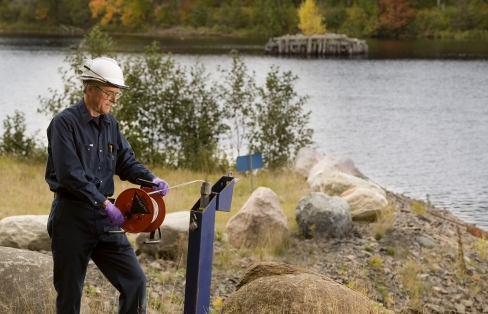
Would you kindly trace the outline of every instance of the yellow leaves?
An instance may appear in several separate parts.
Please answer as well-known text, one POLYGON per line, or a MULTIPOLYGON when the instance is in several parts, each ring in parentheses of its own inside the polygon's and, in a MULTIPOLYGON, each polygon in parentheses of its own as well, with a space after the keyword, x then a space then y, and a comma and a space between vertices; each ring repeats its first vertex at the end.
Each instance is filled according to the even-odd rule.
POLYGON ((307 36, 315 34, 321 34, 325 33, 325 25, 323 22, 323 17, 319 11, 316 5, 314 0, 305 0, 300 6, 298 12, 299 19, 299 23, 298 28, 307 36))
POLYGON ((114 19, 120 15, 122 11, 123 0, 94 0, 90 1, 89 6, 93 18, 97 18, 101 17, 100 23, 103 25, 109 24, 110 22, 114 22, 114 19))

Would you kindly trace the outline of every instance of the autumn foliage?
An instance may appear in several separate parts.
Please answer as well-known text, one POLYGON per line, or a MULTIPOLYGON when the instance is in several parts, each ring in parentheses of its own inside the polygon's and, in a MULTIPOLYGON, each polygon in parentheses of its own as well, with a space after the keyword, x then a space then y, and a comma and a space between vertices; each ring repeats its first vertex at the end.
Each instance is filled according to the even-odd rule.
POLYGON ((154 31, 177 27, 194 29, 208 34, 229 34, 259 37, 278 36, 300 32, 307 34, 317 34, 325 32, 327 21, 327 31, 360 38, 377 37, 413 37, 475 39, 488 39, 488 0, 301 0, 0 0, 0 30, 40 31, 60 28, 81 33, 91 30, 97 24, 105 31, 124 33, 154 31))
POLYGON ((100 18, 100 25, 106 25, 111 22, 115 22, 121 15, 122 11, 123 0, 92 0, 89 4, 90 9, 92 13, 92 18, 100 18))
POLYGON ((415 15, 415 11, 411 7, 408 0, 378 0, 380 11, 379 24, 382 35, 388 36, 392 36, 396 37, 411 21, 415 15))
POLYGON ((323 22, 323 17, 319 11, 314 0, 305 0, 300 6, 298 10, 299 22, 298 28, 307 36, 315 34, 321 34, 325 33, 325 26, 323 22))

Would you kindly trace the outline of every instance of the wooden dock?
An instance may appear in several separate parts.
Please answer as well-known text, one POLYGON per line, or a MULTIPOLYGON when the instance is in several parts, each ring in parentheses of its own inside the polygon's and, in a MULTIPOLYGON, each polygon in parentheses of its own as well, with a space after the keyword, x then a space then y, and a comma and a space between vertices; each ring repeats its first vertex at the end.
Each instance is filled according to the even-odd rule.
POLYGON ((265 54, 274 55, 291 55, 314 56, 318 57, 323 56, 359 56, 368 54, 368 46, 365 40, 361 40, 354 38, 349 38, 345 35, 341 34, 327 34, 306 36, 301 34, 297 35, 287 35, 279 37, 270 38, 265 47, 265 54))

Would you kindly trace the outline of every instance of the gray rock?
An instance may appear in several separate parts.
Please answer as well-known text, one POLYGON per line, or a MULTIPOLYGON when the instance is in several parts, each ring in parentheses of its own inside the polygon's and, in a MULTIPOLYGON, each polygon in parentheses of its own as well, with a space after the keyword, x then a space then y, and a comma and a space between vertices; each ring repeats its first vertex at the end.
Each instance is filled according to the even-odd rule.
POLYGON ((330 156, 326 156, 319 160, 309 171, 307 178, 307 182, 314 191, 320 190, 320 186, 322 177, 332 174, 334 172, 342 172, 350 175, 354 175, 355 168, 354 163, 351 159, 347 158, 336 159, 336 158, 330 156))
POLYGON ((43 254, 26 250, 4 247, 0 247, 0 281, 0 313, 33 313, 31 309, 35 309, 35 313, 54 313, 54 307, 56 294, 52 284, 53 270, 52 257, 43 254))
POLYGON ((435 247, 437 244, 435 242, 428 238, 423 236, 419 236, 414 239, 421 245, 421 246, 429 248, 435 247))
POLYGON ((241 248, 268 247, 281 244, 284 240, 288 232, 287 219, 280 205, 279 199, 275 192, 268 188, 264 187, 258 187, 252 194, 243 206, 228 222, 226 228, 229 243, 236 248, 241 248))
POLYGON ((318 153, 315 149, 308 147, 303 147, 299 149, 299 150, 295 158, 293 169, 294 172, 306 178, 309 176, 309 173, 313 166, 323 158, 322 154, 318 153))
POLYGON ((346 235, 352 230, 352 221, 350 212, 350 208, 347 202, 336 196, 330 196, 320 192, 313 192, 308 195, 300 199, 295 211, 295 216, 297 223, 306 237, 333 238, 338 238, 346 235))
POLYGON ((38 251, 42 250, 47 251, 51 251, 51 240, 47 231, 47 226, 48 215, 22 215, 18 216, 12 216, 4 218, 0 221, 0 246, 24 249, 38 251))
POLYGON ((466 312, 465 306, 462 304, 455 304, 454 307, 456 311, 457 314, 465 314, 466 312))

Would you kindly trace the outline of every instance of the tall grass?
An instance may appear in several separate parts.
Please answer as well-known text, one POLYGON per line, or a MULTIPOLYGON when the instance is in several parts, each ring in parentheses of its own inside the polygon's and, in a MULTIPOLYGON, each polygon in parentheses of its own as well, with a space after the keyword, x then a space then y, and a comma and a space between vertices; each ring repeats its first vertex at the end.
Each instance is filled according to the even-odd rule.
MULTIPOLYGON (((53 195, 44 179, 45 171, 45 164, 37 162, 33 163, 17 161, 8 157, 0 156, 0 188, 2 192, 2 205, 0 211, 0 219, 10 216, 31 214, 36 215, 49 214, 53 195)), ((289 171, 273 172, 259 171, 252 176, 252 185, 254 189, 260 186, 271 188, 279 197, 280 203, 287 218, 289 228, 297 228, 294 216, 294 211, 299 199, 309 193, 309 188, 304 178, 298 176, 289 171)), ((238 173, 234 172, 234 176, 240 180, 234 186, 231 212, 217 212, 216 223, 216 230, 223 233, 228 221, 244 204, 251 194, 251 175, 247 173, 238 173)), ((183 185, 170 190, 169 194, 164 197, 167 213, 190 210, 199 199, 201 183, 197 182, 192 184, 183 185)), ((209 181, 212 185, 228 173, 214 174, 182 170, 170 170, 156 166, 147 166, 154 174, 167 181, 170 187, 197 180, 209 181)), ((114 198, 124 190, 136 186, 126 181, 121 181, 116 176, 114 198)))

